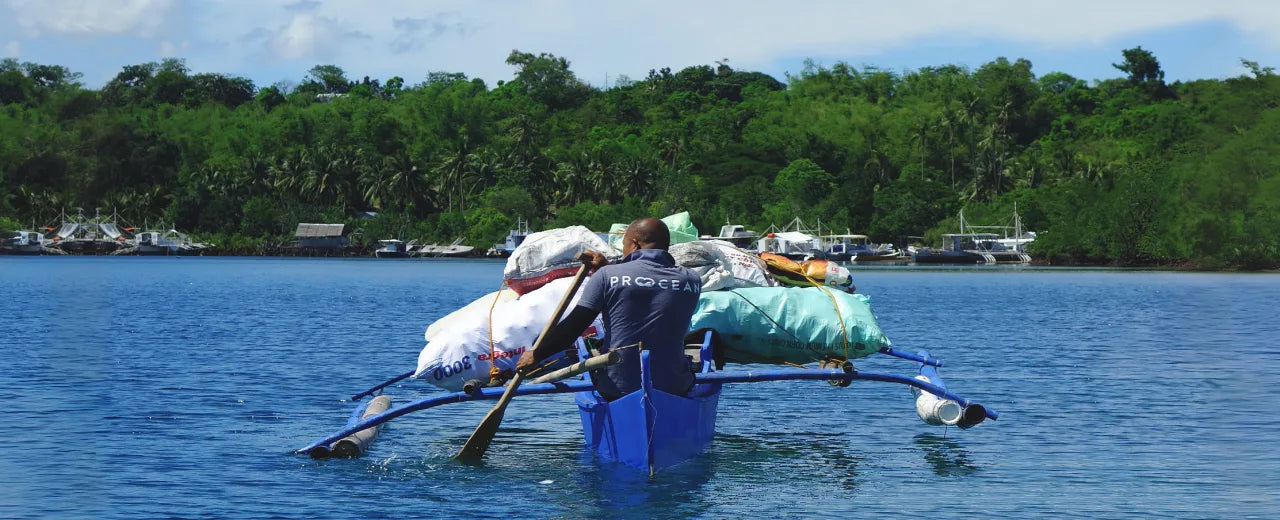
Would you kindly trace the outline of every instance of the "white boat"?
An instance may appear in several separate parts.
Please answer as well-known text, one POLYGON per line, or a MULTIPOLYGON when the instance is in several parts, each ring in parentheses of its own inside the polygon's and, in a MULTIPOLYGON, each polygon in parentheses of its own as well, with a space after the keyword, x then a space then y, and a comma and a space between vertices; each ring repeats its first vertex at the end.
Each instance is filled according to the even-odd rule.
POLYGON ((893 244, 873 244, 867 235, 853 234, 839 234, 837 235, 824 235, 819 237, 828 260, 844 262, 898 261, 911 259, 902 251, 894 248, 893 244))
POLYGON ((747 230, 744 225, 726 224, 721 227, 718 235, 714 236, 705 235, 699 238, 703 240, 719 240, 728 242, 741 249, 753 252, 759 238, 757 233, 747 230))
POLYGON ((411 255, 415 256, 438 257, 455 257, 470 256, 474 250, 474 246, 461 245, 465 238, 459 237, 450 244, 446 246, 442 246, 437 244, 428 244, 409 251, 411 255))
POLYGON ((1026 245, 1035 239, 1035 232, 1023 232, 1019 215, 1017 213, 1015 204, 1012 226, 979 226, 967 225, 962 210, 959 215, 962 236, 966 238, 971 245, 964 250, 983 255, 987 259, 987 263, 1029 263, 1032 259, 1026 252, 1026 245), (1001 233, 994 233, 990 231, 998 231, 1001 233))
POLYGON ((816 236, 817 232, 806 229, 804 223, 797 217, 785 227, 780 229, 775 226, 771 226, 765 236, 758 239, 756 248, 759 253, 774 253, 795 260, 800 261, 810 258, 825 258, 823 244, 816 236))
POLYGON ((510 256, 518 246, 522 244, 525 239, 530 233, 528 222, 522 218, 518 218, 515 229, 510 230, 503 243, 496 244, 486 252, 486 256, 505 258, 510 256))
POLYGON ((396 239, 383 239, 378 242, 382 245, 374 252, 374 256, 378 258, 406 258, 410 257, 409 249, 412 245, 396 239))
POLYGON ((4 238, 0 246, 0 250, 3 254, 18 255, 39 255, 47 252, 46 240, 43 234, 35 231, 17 231, 4 238))
POLYGON ((209 248, 209 244, 195 242, 187 235, 172 229, 165 231, 148 231, 137 234, 131 242, 135 251, 123 250, 118 251, 114 254, 126 254, 132 251, 141 256, 178 256, 201 255, 209 248))

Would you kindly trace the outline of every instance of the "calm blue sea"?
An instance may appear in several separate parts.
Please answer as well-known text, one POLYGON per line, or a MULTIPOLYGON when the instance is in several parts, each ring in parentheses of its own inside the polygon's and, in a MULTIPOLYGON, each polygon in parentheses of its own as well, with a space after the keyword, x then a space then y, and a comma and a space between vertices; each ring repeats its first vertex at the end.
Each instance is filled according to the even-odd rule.
MULTIPOLYGON (((858 291, 870 295, 885 332, 903 350, 927 349, 948 363, 941 373, 951 389, 1001 412, 1002 418, 965 431, 926 426, 915 416, 909 391, 897 385, 856 381, 849 389, 801 382, 729 386, 721 401, 718 437, 706 456, 651 478, 595 459, 582 448, 580 424, 571 396, 516 398, 483 467, 460 466, 449 461, 490 405, 482 402, 438 408, 390 423, 365 459, 316 461, 287 453, 342 427, 352 407, 344 398, 414 366, 426 324, 500 285, 501 262, 348 259, 0 257, 0 518, 690 518, 891 516, 1113 518, 1276 518, 1280 502, 1280 275, 1011 268, 853 268, 858 291)), ((863 370, 915 372, 911 362, 874 355, 857 363, 863 370)), ((429 385, 409 382, 389 389, 398 403, 435 392, 429 385)))

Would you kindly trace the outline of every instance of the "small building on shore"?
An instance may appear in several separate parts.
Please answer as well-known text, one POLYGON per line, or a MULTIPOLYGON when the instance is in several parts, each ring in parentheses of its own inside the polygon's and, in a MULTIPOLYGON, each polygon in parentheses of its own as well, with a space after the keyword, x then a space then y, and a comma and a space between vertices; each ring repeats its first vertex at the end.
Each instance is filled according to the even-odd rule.
POLYGON ((295 234, 298 248, 303 249, 334 251, 342 250, 348 247, 349 243, 344 233, 345 224, 299 223, 295 234))

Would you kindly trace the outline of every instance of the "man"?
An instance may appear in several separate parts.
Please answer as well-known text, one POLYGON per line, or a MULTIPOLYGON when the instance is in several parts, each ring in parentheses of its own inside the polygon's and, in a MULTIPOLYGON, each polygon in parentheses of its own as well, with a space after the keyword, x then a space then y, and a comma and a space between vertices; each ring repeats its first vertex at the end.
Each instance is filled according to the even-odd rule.
MULTIPOLYGON (((568 316, 550 330, 538 351, 526 351, 517 365, 517 370, 527 370, 551 355, 567 347, 602 313, 606 334, 607 350, 640 344, 650 352, 650 371, 655 388, 676 395, 684 395, 692 388, 694 379, 684 352, 684 341, 701 289, 701 280, 693 271, 677 265, 667 250, 670 240, 669 230, 662 221, 652 218, 635 220, 627 228, 623 238, 623 258, 616 264, 610 266, 601 254, 593 252, 592 266, 599 268, 585 285, 577 305, 568 316)), ((596 389, 606 399, 613 400, 640 388, 639 348, 621 349, 623 361, 607 368, 607 377, 594 377, 596 389)))

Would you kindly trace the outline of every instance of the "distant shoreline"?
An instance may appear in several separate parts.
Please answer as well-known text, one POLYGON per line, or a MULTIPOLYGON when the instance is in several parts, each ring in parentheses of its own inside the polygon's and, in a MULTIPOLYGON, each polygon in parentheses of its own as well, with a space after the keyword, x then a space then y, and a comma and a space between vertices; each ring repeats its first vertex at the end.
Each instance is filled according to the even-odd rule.
MULTIPOLYGON (((896 269, 901 268, 934 271, 942 271, 959 268, 966 270, 998 268, 1008 269, 1027 268, 1089 269, 1213 273, 1249 273, 1280 274, 1280 268, 1262 269, 1221 268, 1207 267, 1189 262, 1184 262, 1172 265, 1162 264, 1135 264, 1125 265, 1114 263, 1050 263, 1043 260, 1035 260, 1028 264, 969 265, 965 264, 932 264, 918 265, 911 262, 840 263, 845 266, 862 269, 872 268, 885 269, 896 269)), ((323 254, 316 252, 300 253, 247 253, 238 251, 196 255, 28 255, 6 255, 0 254, 0 258, 13 257, 91 258, 104 257, 197 258, 201 257, 222 258, 266 259, 271 258, 328 259, 368 259, 388 262, 407 261, 438 261, 461 262, 466 261, 505 262, 506 258, 480 255, 464 256, 418 256, 407 258, 376 258, 370 250, 366 253, 323 254)))

